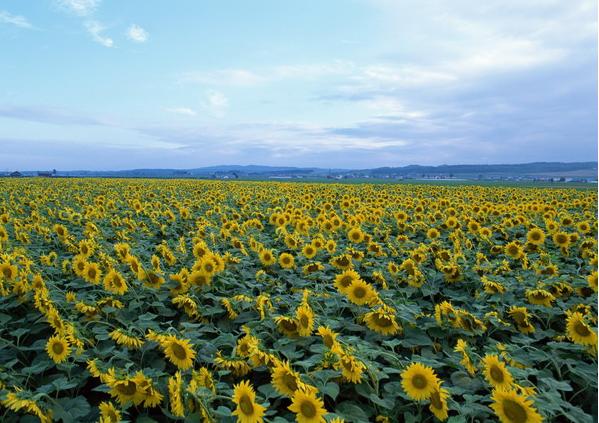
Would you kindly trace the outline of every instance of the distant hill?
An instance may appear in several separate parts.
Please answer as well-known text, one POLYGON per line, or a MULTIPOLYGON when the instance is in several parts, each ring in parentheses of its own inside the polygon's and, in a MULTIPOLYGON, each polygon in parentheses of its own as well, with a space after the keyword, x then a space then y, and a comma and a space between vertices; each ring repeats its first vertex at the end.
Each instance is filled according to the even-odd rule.
MULTIPOLYGON (((66 171, 57 171, 56 176, 79 177, 134 177, 167 178, 261 179, 310 178, 353 178, 450 179, 537 179, 592 180, 597 181, 597 162, 576 162, 572 163, 554 162, 536 162, 520 164, 470 164, 433 166, 411 165, 399 167, 383 167, 368 169, 331 169, 308 167, 296 167, 249 165, 224 165, 184 169, 138 169, 111 171, 92 171, 88 170, 66 171)), ((23 176, 45 176, 51 172, 37 171, 20 171, 23 176)))
POLYGON ((590 177, 597 176, 597 162, 577 162, 573 163, 551 162, 534 162, 532 163, 519 164, 463 165, 453 165, 425 166, 413 165, 402 167, 385 167, 363 170, 374 176, 381 175, 440 175, 467 176, 479 175, 486 176, 567 176, 573 175, 590 177))

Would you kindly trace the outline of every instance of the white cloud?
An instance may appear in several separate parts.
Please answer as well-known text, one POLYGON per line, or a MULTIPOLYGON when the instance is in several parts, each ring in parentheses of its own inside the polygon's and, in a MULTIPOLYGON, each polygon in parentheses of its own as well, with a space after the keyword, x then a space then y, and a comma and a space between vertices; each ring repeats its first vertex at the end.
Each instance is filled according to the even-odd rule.
POLYGON ((166 108, 165 110, 171 113, 188 116, 194 116, 198 115, 196 111, 190 108, 186 107, 175 107, 171 108, 166 108))
POLYGON ((102 35, 102 33, 106 28, 100 23, 96 21, 89 21, 85 23, 86 29, 91 35, 94 40, 98 43, 108 48, 113 47, 114 43, 112 38, 108 37, 102 35))
POLYGON ((213 90, 209 90, 206 94, 206 99, 204 105, 204 107, 208 112, 217 117, 223 117, 224 113, 227 108, 229 104, 228 98, 222 93, 218 91, 213 90))
POLYGON ((149 36, 148 32, 140 26, 135 24, 132 24, 127 31, 127 35, 129 39, 135 42, 142 43, 146 42, 149 36))
POLYGON ((87 16, 91 14, 96 10, 100 3, 100 0, 57 0, 58 5, 68 11, 77 15, 82 16, 87 16))
POLYGON ((8 12, 4 11, 0 11, 0 23, 4 23, 13 25, 21 28, 30 29, 34 28, 25 17, 17 15, 13 15, 8 12))

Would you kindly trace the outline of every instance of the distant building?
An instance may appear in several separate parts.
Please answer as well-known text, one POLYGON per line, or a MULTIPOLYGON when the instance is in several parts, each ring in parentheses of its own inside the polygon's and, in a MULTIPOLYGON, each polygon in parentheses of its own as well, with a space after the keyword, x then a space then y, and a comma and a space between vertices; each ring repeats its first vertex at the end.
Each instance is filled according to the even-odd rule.
POLYGON ((9 177, 22 177, 23 175, 22 173, 18 171, 15 171, 11 173, 10 172, 9 177))
POLYGON ((37 173, 38 177, 51 177, 55 174, 55 170, 54 173, 49 171, 38 171, 37 173))

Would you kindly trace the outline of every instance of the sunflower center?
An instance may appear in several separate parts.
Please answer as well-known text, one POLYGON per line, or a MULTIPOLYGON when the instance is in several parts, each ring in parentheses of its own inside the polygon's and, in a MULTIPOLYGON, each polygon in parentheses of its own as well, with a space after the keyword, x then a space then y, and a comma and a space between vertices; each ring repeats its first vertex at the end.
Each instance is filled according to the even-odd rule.
POLYGON ((392 322, 390 318, 386 316, 375 315, 373 319, 374 322, 377 326, 382 327, 387 327, 392 326, 392 322))
POLYGON ((576 322, 576 324, 574 326, 574 331, 579 335, 583 337, 586 337, 590 335, 590 330, 581 322, 576 322))
POLYGON ((282 378, 282 380, 285 385, 290 391, 294 392, 298 389, 296 377, 292 374, 286 373, 282 378))
POLYGON ((247 394, 245 394, 240 398, 239 402, 239 406, 244 415, 249 415, 247 416, 253 415, 254 409, 253 403, 247 394))
POLYGON ((61 355, 64 351, 64 347, 62 343, 60 342, 53 343, 52 350, 56 355, 61 355))
POLYGON ((330 349, 333 344, 333 340, 332 336, 331 336, 327 334, 323 337, 323 341, 324 345, 328 347, 330 349))
POLYGON ((428 384, 427 380, 425 376, 420 374, 416 374, 412 379, 412 383, 414 387, 418 389, 422 389, 426 388, 428 384))
POLYGON ((352 281, 353 280, 351 276, 344 276, 341 280, 340 282, 343 287, 346 287, 350 285, 352 281))
POLYGON ((301 413, 304 417, 308 418, 312 418, 316 416, 316 408, 312 402, 308 401, 303 401, 300 407, 301 413))
POLYGON ((127 396, 132 396, 136 393, 137 387, 135 382, 131 381, 127 381, 118 385, 117 388, 120 393, 127 396))
POLYGON ((294 321, 285 320, 281 322, 283 328, 288 331, 292 332, 298 329, 294 321))
POLYGON ((95 279, 96 273, 95 269, 91 268, 93 269, 89 269, 88 274, 89 277, 93 279, 94 277, 95 279))
POLYGON ((364 298, 366 295, 366 291, 363 287, 359 286, 360 287, 356 287, 353 292, 354 296, 358 298, 364 298))
POLYGON ((490 374, 493 380, 494 380, 499 383, 502 383, 504 380, 504 376, 503 371, 497 366, 495 365, 490 368, 490 374))
POLYGON ((519 312, 515 312, 513 315, 514 320, 518 323, 521 324, 525 321, 526 315, 525 317, 524 313, 517 311, 519 312))
POLYGON ((10 279, 12 274, 12 273, 10 269, 11 268, 5 267, 2 271, 5 278, 10 279))
POLYGON ((184 360, 187 359, 187 353, 185 349, 180 345, 176 343, 173 343, 171 347, 173 353, 176 358, 180 360, 184 360))
POLYGON ((527 414, 526 410, 522 405, 515 401, 509 399, 505 399, 503 405, 503 409, 504 413, 508 418, 512 422, 519 423, 523 423, 527 421, 527 414))

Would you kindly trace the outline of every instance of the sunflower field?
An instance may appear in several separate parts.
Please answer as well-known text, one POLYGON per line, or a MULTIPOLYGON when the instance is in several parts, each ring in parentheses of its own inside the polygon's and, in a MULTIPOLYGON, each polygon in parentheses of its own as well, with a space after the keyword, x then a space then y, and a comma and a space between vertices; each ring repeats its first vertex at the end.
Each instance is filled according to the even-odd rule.
POLYGON ((597 190, 386 184, 333 184, 179 180, 37 179, 0 180, 0 422, 246 422, 472 422, 495 421, 518 423, 549 421, 593 422, 597 420, 597 190))

